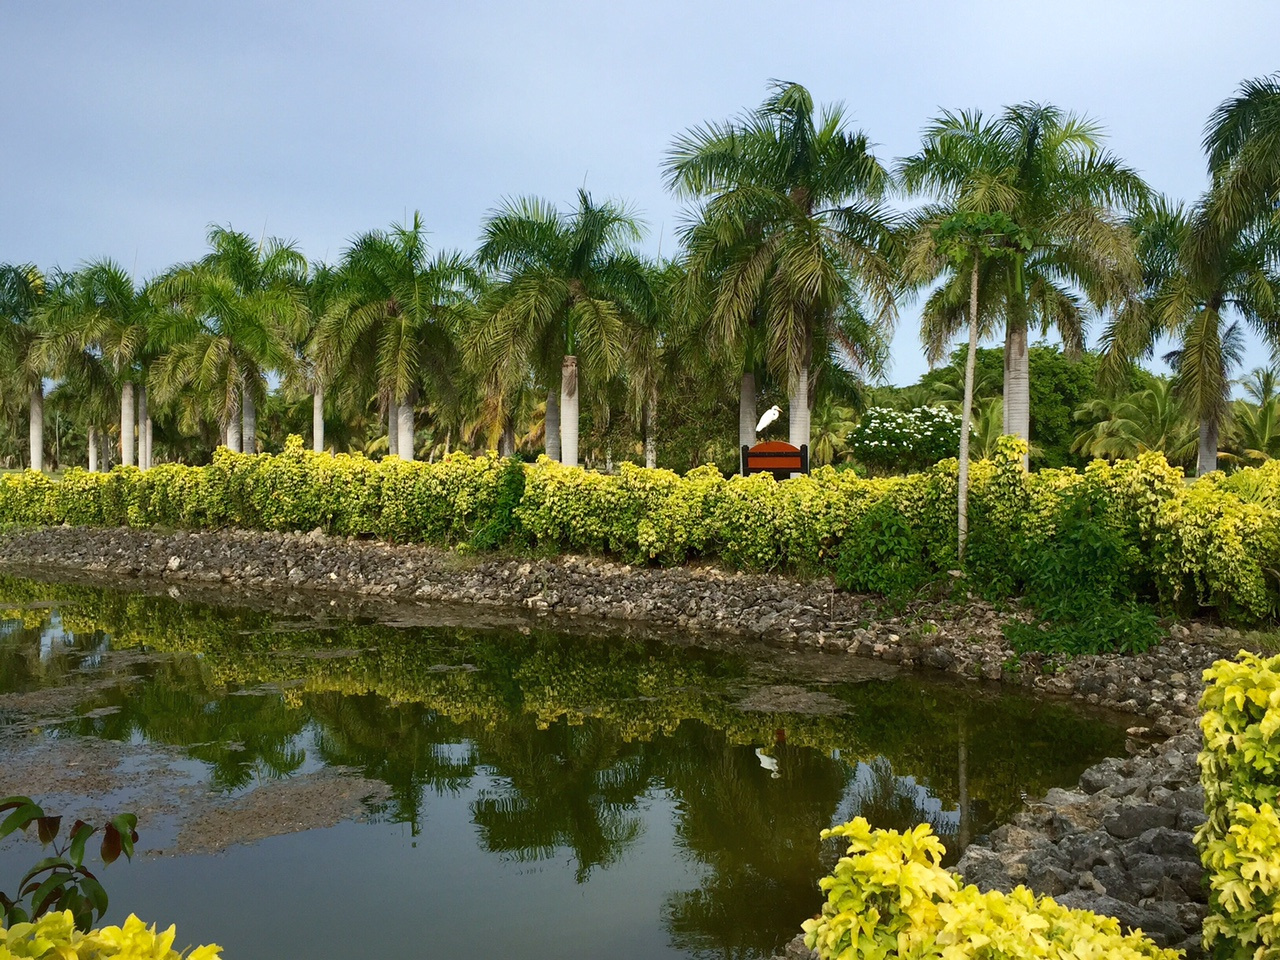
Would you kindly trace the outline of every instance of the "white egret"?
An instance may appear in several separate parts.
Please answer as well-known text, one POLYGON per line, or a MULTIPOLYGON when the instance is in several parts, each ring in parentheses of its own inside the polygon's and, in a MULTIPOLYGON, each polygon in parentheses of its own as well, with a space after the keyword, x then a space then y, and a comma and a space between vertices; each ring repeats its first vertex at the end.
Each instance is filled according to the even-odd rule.
POLYGON ((770 777, 776 779, 780 777, 780 773, 778 767, 778 760, 774 757, 767 755, 762 748, 756 748, 755 753, 760 763, 762 768, 770 771, 770 777))
POLYGON ((767 410, 761 417, 756 426, 756 432, 759 433, 772 424, 779 418, 781 411, 779 406, 775 404, 767 410))

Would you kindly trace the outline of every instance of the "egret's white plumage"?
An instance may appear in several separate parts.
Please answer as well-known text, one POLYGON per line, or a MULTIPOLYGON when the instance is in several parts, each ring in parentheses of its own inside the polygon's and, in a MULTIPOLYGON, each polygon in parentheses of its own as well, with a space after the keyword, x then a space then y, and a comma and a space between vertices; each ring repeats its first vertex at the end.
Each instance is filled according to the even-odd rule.
POLYGON ((759 433, 778 419, 781 413, 779 405, 772 405, 761 417, 756 427, 756 432, 759 433))
POLYGON ((769 770, 772 778, 780 778, 780 773, 778 767, 778 760, 774 757, 765 754, 762 748, 756 748, 755 753, 763 769, 769 770))

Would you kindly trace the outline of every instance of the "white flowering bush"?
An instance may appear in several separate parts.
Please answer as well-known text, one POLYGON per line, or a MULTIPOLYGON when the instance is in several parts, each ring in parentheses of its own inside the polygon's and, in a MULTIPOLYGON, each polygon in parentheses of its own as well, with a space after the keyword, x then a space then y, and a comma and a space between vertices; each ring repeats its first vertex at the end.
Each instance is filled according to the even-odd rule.
POLYGON ((903 473, 923 469, 945 459, 958 456, 960 416, 944 407, 921 407, 906 411, 878 407, 867 410, 849 437, 849 449, 854 459, 874 471, 903 473))

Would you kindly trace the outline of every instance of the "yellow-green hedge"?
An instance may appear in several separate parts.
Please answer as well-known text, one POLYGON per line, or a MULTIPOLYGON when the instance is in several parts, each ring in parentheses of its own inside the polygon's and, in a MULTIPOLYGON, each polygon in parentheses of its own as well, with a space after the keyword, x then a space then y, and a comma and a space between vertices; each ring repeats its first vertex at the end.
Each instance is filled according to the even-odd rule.
MULTIPOLYGON (((682 475, 627 465, 608 477, 542 460, 535 464, 455 453, 436 464, 311 453, 292 437, 280 456, 236 454, 221 448, 207 467, 163 465, 144 472, 128 467, 97 475, 73 469, 59 482, 31 471, 0 476, 0 525, 70 524, 307 530, 447 545, 526 544, 549 552, 600 551, 629 561, 679 565, 700 558, 747 570, 831 571, 850 589, 886 592, 943 574, 956 565, 956 464, 953 459, 907 477, 868 479, 826 468, 778 484, 768 475, 725 478, 711 466, 682 475)), ((1004 594, 1018 594, 1035 562, 1045 572, 1044 547, 1062 543, 1060 527, 1086 515, 1121 543, 1117 589, 1189 612, 1209 607, 1231 621, 1254 622, 1275 618, 1280 594, 1280 467, 1245 470, 1225 479, 1220 473, 1190 484, 1158 454, 1077 470, 1022 471, 1020 443, 1006 437, 993 460, 973 464, 967 563, 974 580, 1004 594)))
POLYGON ((47 913, 34 923, 16 924, 7 930, 0 927, 0 960, 185 960, 217 960, 222 949, 216 945, 200 946, 186 954, 173 950, 176 929, 172 926, 158 933, 154 925, 149 927, 132 914, 122 926, 111 926, 84 933, 76 929, 71 911, 47 913))
POLYGON ((1237 661, 1220 661, 1204 673, 1208 686, 1202 699, 1204 746, 1200 761, 1207 819, 1195 836, 1210 881, 1210 911, 1204 926, 1205 947, 1216 958, 1275 958, 1280 952, 1280 801, 1280 656, 1267 659, 1242 651, 1237 661))
POLYGON ((850 844, 831 875, 819 881, 827 897, 820 916, 804 923, 806 945, 823 960, 884 960, 891 957, 918 960, 1104 960, 1174 960, 1180 951, 1161 949, 1138 932, 1122 935, 1118 920, 1061 906, 1049 897, 1039 898, 1021 885, 1008 895, 995 890, 984 894, 940 866, 945 849, 926 823, 910 831, 875 830, 861 817, 823 833, 822 837, 844 837, 850 844))

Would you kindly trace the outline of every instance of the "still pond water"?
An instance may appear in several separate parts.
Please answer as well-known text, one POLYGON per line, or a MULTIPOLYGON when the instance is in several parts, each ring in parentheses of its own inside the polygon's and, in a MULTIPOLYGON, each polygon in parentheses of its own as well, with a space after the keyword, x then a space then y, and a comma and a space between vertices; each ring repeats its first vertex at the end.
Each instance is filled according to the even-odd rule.
MULTIPOLYGON (((772 956, 821 905, 816 884, 841 851, 818 840, 820 830, 862 814, 878 826, 903 828, 927 819, 952 851, 1010 817, 1025 794, 1071 783, 1091 762, 1122 750, 1124 729, 1102 718, 1014 694, 875 672, 849 658, 736 648, 712 650, 661 640, 561 634, 549 629, 411 626, 364 617, 286 615, 123 592, 0 577, 0 765, 33 747, 64 759, 75 744, 112 741, 144 770, 158 757, 190 784, 164 799, 164 779, 87 799, 105 813, 141 808, 141 856, 105 872, 115 922, 129 912, 179 928, 179 944, 217 941, 231 960, 379 958, 762 958, 772 956), (181 856, 180 811, 195 788, 234 809, 259 790, 338 777, 373 782, 355 820, 181 856), (83 692, 57 715, 32 723, 42 693, 71 684, 83 692)), ((0 845, 0 890, 12 885, 35 848, 10 841, 0 845)), ((72 791, 36 797, 57 810, 87 803, 72 791)))

